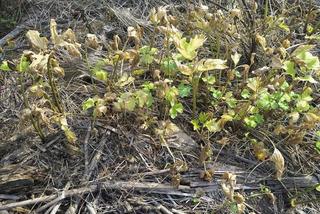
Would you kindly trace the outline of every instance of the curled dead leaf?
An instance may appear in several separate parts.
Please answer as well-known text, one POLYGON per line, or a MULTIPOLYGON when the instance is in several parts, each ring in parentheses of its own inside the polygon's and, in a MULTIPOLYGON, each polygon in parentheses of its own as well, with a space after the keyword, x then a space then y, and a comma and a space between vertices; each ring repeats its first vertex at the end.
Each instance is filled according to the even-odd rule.
POLYGON ((222 183, 221 186, 224 193, 228 199, 232 201, 234 196, 234 192, 233 188, 232 188, 225 183, 222 183))
POLYGON ((57 29, 57 24, 54 19, 51 19, 50 24, 51 40, 55 46, 62 47, 66 48, 70 55, 74 57, 80 57, 81 59, 81 54, 79 49, 81 46, 80 44, 75 41, 76 40, 75 37, 74 32, 70 29, 67 30, 62 36, 58 34, 57 29))
POLYGON ((41 50, 47 50, 48 41, 47 38, 43 37, 40 37, 40 33, 37 31, 33 30, 29 30, 26 35, 26 36, 32 45, 34 47, 41 50))
POLYGON ((275 166, 276 172, 276 178, 280 181, 283 174, 285 168, 285 164, 284 159, 280 151, 276 148, 275 149, 269 160, 273 162, 275 166))
POLYGON ((98 49, 102 46, 99 43, 97 36, 94 34, 87 34, 85 44, 89 47, 97 50, 98 49))

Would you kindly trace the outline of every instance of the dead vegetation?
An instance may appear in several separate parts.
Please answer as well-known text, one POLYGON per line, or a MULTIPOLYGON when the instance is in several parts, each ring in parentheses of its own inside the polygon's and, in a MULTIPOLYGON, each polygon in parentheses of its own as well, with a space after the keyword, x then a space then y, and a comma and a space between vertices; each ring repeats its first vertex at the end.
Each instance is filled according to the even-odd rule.
POLYGON ((0 212, 7 213, 251 213, 319 213, 320 154, 319 111, 319 4, 315 1, 241 1, 181 1, 96 1, 45 1, 21 1, 19 7, 23 16, 17 20, 17 27, 0 39, 0 100, 0 212))

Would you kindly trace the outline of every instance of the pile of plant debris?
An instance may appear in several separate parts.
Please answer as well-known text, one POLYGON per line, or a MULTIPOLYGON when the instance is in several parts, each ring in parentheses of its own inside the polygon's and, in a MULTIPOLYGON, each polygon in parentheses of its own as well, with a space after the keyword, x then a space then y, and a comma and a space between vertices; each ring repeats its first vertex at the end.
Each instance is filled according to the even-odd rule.
POLYGON ((0 39, 0 113, 0 213, 211 213, 315 213, 319 212, 320 171, 318 162, 320 158, 320 96, 319 91, 320 69, 319 57, 320 25, 320 9, 316 2, 258 1, 210 1, 199 3, 195 1, 128 1, 107 2, 97 1, 27 1, 26 14, 15 28, 0 39))

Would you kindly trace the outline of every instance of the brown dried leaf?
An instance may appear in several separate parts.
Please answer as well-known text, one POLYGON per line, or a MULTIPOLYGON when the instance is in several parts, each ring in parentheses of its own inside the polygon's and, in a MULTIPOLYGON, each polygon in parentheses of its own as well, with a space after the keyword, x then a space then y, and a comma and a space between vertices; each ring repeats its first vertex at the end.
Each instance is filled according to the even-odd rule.
POLYGON ((283 157, 280 151, 276 148, 275 149, 271 157, 270 156, 270 161, 271 161, 275 164, 276 174, 276 178, 280 181, 283 174, 285 167, 285 162, 283 157))

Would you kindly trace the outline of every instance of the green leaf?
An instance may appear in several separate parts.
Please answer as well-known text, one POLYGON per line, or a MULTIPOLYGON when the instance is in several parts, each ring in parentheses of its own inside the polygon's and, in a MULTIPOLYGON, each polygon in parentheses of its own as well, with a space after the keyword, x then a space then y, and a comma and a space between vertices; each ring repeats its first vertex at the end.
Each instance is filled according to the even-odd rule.
POLYGON ((263 123, 264 121, 263 116, 259 114, 254 114, 256 115, 251 115, 248 117, 244 118, 244 121, 246 125, 252 128, 256 128, 256 126, 263 123))
POLYGON ((307 82, 314 84, 315 84, 319 83, 310 75, 303 77, 299 77, 295 78, 295 80, 307 82))
POLYGON ((230 91, 226 93, 224 97, 225 100, 227 104, 230 108, 232 108, 236 107, 237 100, 233 97, 233 93, 230 91))
POLYGON ((144 90, 151 91, 154 89, 155 89, 155 87, 154 83, 150 82, 145 82, 142 86, 144 90))
POLYGON ((303 55, 307 52, 308 52, 316 46, 313 45, 300 45, 299 47, 295 49, 291 55, 292 56, 298 57, 299 56, 301 57, 303 55))
POLYGON ((303 100, 299 100, 296 104, 297 111, 300 112, 308 111, 310 107, 309 103, 307 101, 303 100))
POLYGON ((165 75, 174 75, 175 71, 178 69, 177 66, 177 65, 173 59, 169 58, 164 58, 166 59, 162 60, 161 65, 161 69, 164 71, 165 75))
POLYGON ((254 128, 258 125, 257 124, 254 119, 250 116, 251 117, 248 117, 244 118, 244 121, 246 125, 252 128, 254 128))
POLYGON ((246 99, 249 98, 250 98, 251 95, 249 90, 248 89, 245 89, 241 92, 241 96, 246 99))
POLYGON ((198 118, 200 123, 204 124, 208 119, 208 114, 203 112, 200 113, 198 118))
POLYGON ((175 103, 177 98, 177 95, 179 95, 179 93, 178 89, 174 86, 170 88, 167 92, 165 96, 167 101, 171 104, 172 107, 175 103))
POLYGON ((315 70, 320 68, 320 64, 319 59, 317 56, 313 56, 310 52, 303 52, 299 54, 296 57, 303 61, 306 65, 306 67, 310 70, 315 70))
POLYGON ((220 128, 218 121, 217 123, 216 119, 211 119, 209 120, 204 123, 204 127, 206 127, 209 131, 210 132, 214 133, 220 131, 221 131, 221 126, 220 128))
POLYGON ((195 130, 199 130, 200 128, 199 121, 195 119, 191 121, 192 126, 193 124, 193 129, 195 130))
POLYGON ((316 151, 317 150, 320 154, 320 141, 317 141, 315 144, 316 151))
POLYGON ((98 79, 102 81, 106 81, 108 77, 108 73, 106 71, 100 70, 98 72, 97 70, 94 74, 94 76, 98 79))
POLYGON ((237 214, 238 212, 238 207, 236 203, 234 202, 229 205, 230 207, 230 212, 233 214, 237 214))
POLYGON ((285 61, 283 64, 282 68, 286 71, 286 73, 290 75, 291 77, 295 77, 296 73, 295 69, 295 65, 294 62, 290 61, 285 61))
POLYGON ((28 61, 28 59, 24 56, 22 56, 20 60, 20 62, 17 67, 19 69, 16 69, 20 72, 24 72, 29 68, 30 64, 28 61))
POLYGON ((123 87, 130 84, 134 82, 135 78, 131 76, 127 76, 129 75, 126 73, 122 75, 116 84, 117 86, 122 87, 123 87))
POLYGON ((7 61, 3 61, 1 65, 0 66, 0 70, 5 71, 11 71, 10 67, 9 66, 7 61))
POLYGON ((94 107, 95 103, 95 100, 91 98, 87 99, 87 100, 83 102, 82 107, 83 111, 85 111, 93 107, 94 107))
POLYGON ((289 29, 288 24, 287 26, 283 20, 278 26, 282 29, 288 32, 290 32, 290 27, 289 29))
POLYGON ((177 117, 178 113, 182 113, 183 111, 183 105, 181 103, 177 103, 175 104, 170 108, 169 113, 171 118, 174 119, 177 117))
POLYGON ((319 192, 320 192, 320 183, 317 184, 315 189, 319 192))
POLYGON ((181 85, 180 83, 178 87, 179 95, 180 97, 185 98, 183 97, 188 97, 191 93, 192 87, 190 85, 186 85, 181 83, 181 85))
POLYGON ((141 90, 139 90, 135 92, 135 95, 138 101, 138 106, 141 108, 145 106, 149 107, 151 106, 153 102, 153 98, 149 92, 147 91, 141 90))
POLYGON ((222 96, 222 92, 213 88, 211 88, 210 91, 212 92, 212 96, 216 99, 220 99, 222 96))
POLYGON ((216 81, 216 79, 214 75, 209 75, 205 77, 202 77, 202 80, 206 83, 210 85, 213 85, 216 81))

